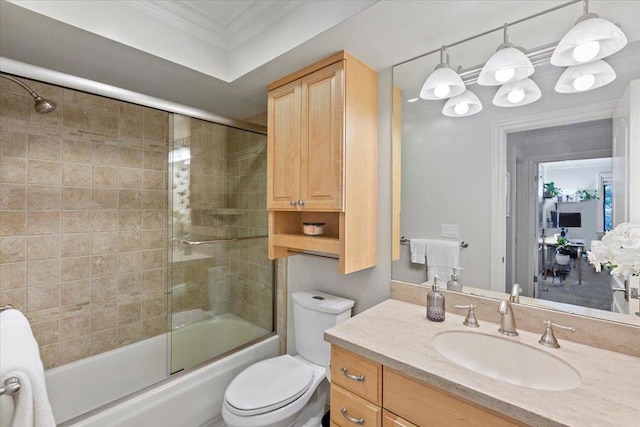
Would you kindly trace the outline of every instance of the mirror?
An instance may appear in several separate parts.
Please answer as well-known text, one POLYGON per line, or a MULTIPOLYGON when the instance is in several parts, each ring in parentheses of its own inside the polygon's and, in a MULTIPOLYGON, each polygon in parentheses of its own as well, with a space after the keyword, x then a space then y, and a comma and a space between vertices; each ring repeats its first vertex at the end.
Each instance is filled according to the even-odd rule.
MULTIPOLYGON (((525 106, 504 109, 491 104, 497 88, 468 83, 466 87, 477 95, 484 107, 480 113, 465 117, 445 117, 442 112, 445 101, 410 100, 417 98, 424 81, 440 61, 439 51, 398 65, 393 68, 393 89, 399 93, 401 128, 401 173, 399 235, 406 238, 443 239, 443 233, 460 231, 456 240, 467 242, 468 247, 460 250, 459 263, 463 268, 461 281, 467 292, 502 298, 511 290, 512 283, 520 283, 524 290, 521 301, 567 311, 629 323, 639 324, 634 310, 629 314, 617 314, 597 309, 585 309, 564 301, 560 304, 537 299, 544 289, 537 287, 544 271, 555 276, 550 264, 542 268, 540 251, 544 251, 544 238, 562 233, 557 222, 551 223, 551 212, 563 211, 568 195, 574 205, 568 207, 571 214, 582 203, 578 186, 560 202, 544 205, 543 186, 527 182, 540 176, 538 165, 567 160, 612 158, 613 169, 617 161, 628 162, 613 145, 619 132, 620 120, 616 115, 626 93, 640 90, 640 43, 637 31, 624 28, 630 43, 619 52, 606 59, 618 76, 611 84, 589 91, 570 94, 557 94, 553 88, 565 68, 555 67, 547 62, 536 65, 532 78, 541 89, 542 99, 525 106)), ((483 37, 449 49, 452 68, 456 69, 464 57, 463 67, 484 63, 500 42, 482 41, 483 37)), ((401 244, 392 268, 392 280, 421 284, 426 280, 425 265, 411 262, 409 244, 401 244)), ((613 199, 619 216, 638 204, 638 194, 630 195, 628 182, 619 179, 613 199)), ((554 42, 540 32, 520 35, 534 47, 554 42)), ((574 252, 572 264, 575 270, 580 265, 582 275, 594 268, 574 252)), ((579 290, 577 284, 556 281, 553 286, 579 290)), ((604 168, 597 184, 612 181, 610 167, 608 177, 604 168)), ((626 175, 634 176, 637 163, 631 163, 626 175)), ((577 237, 577 228, 567 228, 570 237, 577 237)), ((581 249, 586 251, 593 236, 589 235, 581 249)), ((516 43, 518 30, 513 29, 510 39, 516 43)), ((520 31, 536 32, 535 25, 531 25, 520 31)), ((640 118, 640 112, 632 110, 631 117, 640 118)), ((552 167, 548 164, 546 174, 550 177, 552 167)), ((563 220, 569 221, 571 216, 563 213, 563 220)))

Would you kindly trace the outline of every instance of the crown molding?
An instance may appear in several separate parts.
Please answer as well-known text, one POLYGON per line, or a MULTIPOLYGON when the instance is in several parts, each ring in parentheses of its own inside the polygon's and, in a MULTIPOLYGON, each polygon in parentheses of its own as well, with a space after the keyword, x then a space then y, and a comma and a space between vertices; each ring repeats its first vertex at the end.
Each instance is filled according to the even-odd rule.
POLYGON ((256 36, 283 18, 297 7, 304 3, 302 0, 291 0, 287 1, 277 0, 265 0, 254 2, 252 6, 248 8, 229 23, 227 27, 228 50, 233 50, 245 42, 256 36))

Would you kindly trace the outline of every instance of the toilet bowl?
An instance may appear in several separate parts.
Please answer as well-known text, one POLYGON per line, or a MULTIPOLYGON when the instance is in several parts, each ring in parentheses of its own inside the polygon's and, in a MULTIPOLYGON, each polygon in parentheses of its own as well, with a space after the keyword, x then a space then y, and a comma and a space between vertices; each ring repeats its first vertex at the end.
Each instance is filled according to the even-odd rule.
POLYGON ((353 301, 320 292, 309 292, 303 291, 292 294, 294 310, 295 348, 299 354, 295 356, 283 355, 255 363, 241 372, 234 378, 225 391, 222 413, 223 418, 228 427, 316 427, 320 425, 329 393, 329 386, 326 376, 327 368, 330 358, 330 345, 323 340, 323 331, 350 317, 353 301))

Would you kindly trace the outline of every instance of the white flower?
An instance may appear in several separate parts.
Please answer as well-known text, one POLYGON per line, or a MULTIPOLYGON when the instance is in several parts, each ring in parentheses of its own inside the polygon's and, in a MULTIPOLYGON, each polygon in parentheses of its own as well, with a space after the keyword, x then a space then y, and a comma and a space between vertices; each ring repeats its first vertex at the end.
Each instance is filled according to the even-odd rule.
POLYGON ((591 246, 591 250, 587 252, 587 257, 589 262, 594 265, 596 272, 600 272, 603 266, 611 268, 611 274, 615 275, 619 274, 625 276, 640 275, 640 225, 628 223, 623 223, 618 225, 615 229, 605 234, 601 241, 592 241, 591 246))

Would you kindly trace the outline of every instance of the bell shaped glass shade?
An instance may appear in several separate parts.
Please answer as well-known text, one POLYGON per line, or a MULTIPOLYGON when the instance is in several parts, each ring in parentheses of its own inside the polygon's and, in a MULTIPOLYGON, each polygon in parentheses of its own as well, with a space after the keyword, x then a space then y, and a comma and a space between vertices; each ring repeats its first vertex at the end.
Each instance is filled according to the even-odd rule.
POLYGON ((578 93, 598 88, 606 85, 615 80, 616 74, 614 70, 609 64, 602 60, 589 63, 571 66, 566 69, 561 76, 555 86, 555 91, 559 93, 578 93))
POLYGON ((459 95, 449 98, 443 107, 442 112, 445 116, 452 117, 463 117, 473 115, 481 111, 483 107, 479 99, 476 94, 469 90, 467 90, 459 95))
POLYGON ((577 65, 602 59, 615 53, 624 47, 627 43, 627 39, 625 35, 617 26, 610 22, 596 16, 582 20, 569 30, 561 40, 552 55, 550 61, 552 65, 559 66, 568 66, 577 65))
POLYGON ((494 86, 514 82, 531 76, 534 72, 534 66, 528 57, 519 49, 512 47, 506 47, 495 52, 483 67, 478 77, 477 84, 485 86, 494 86))
POLYGON ((499 89, 493 99, 493 104, 500 107, 514 107, 526 105, 534 102, 541 98, 541 91, 534 81, 526 77, 525 79, 504 85, 499 89))
POLYGON ((436 100, 449 98, 460 94, 465 91, 466 87, 460 76, 453 70, 446 66, 438 66, 429 76, 423 85, 419 95, 421 99, 432 100, 436 100))

